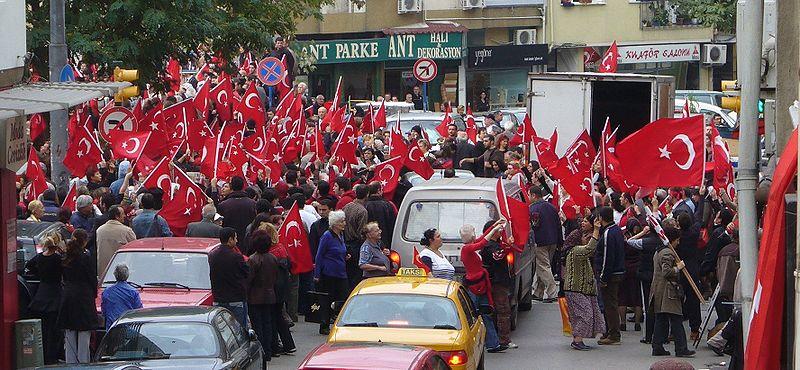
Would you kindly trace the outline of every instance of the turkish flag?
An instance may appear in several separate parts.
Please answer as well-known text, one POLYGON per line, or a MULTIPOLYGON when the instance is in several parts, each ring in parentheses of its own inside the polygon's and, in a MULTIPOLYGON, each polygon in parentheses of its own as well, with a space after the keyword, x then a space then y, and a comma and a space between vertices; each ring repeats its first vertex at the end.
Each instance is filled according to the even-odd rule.
POLYGON ((215 87, 210 90, 210 96, 215 104, 215 109, 219 117, 223 121, 229 121, 233 120, 233 89, 230 77, 225 75, 215 87))
MULTIPOLYGON (((131 159, 135 159, 141 156, 151 137, 154 132, 130 132, 117 129, 111 129, 109 133, 112 151, 116 157, 131 159)), ((166 149, 166 142, 162 142, 162 148, 166 149)), ((151 154, 151 158, 156 157, 151 154)))
POLYGON ((202 189, 196 184, 179 168, 175 167, 174 183, 177 184, 177 188, 171 199, 165 203, 159 213, 166 221, 174 235, 178 237, 184 236, 189 223, 202 220, 202 209, 207 203, 208 198, 202 189))
POLYGON ((255 122, 257 127, 265 124, 266 118, 263 104, 257 92, 255 82, 251 82, 248 88, 243 96, 241 101, 235 106, 234 111, 239 114, 240 120, 241 123, 245 124, 252 118, 255 122))
POLYGON ((374 175, 371 181, 377 181, 381 183, 382 189, 384 194, 393 192, 396 188, 399 182, 400 176, 400 172, 403 166, 404 158, 398 156, 383 162, 375 166, 374 171, 374 175))
POLYGON ((327 154, 324 145, 324 140, 321 131, 321 125, 318 123, 313 132, 308 138, 310 148, 315 154, 316 159, 322 161, 327 154))
POLYGON ((617 142, 616 135, 617 129, 612 129, 610 120, 608 117, 601 135, 600 144, 600 158, 603 175, 610 183, 612 188, 619 192, 634 194, 638 191, 638 187, 628 182, 621 172, 621 167, 616 154, 616 148, 617 142))
POLYGON ((143 182, 143 187, 147 189, 156 188, 160 188, 164 193, 165 200, 171 198, 172 190, 171 161, 169 157, 163 157, 151 171, 147 177, 143 182))
POLYGON ((509 142, 509 145, 516 146, 522 144, 530 144, 537 135, 528 114, 526 114, 522 124, 518 129, 516 133, 509 142))
POLYGON ((286 138, 286 140, 282 147, 282 155, 284 163, 287 164, 291 163, 296 159, 297 159, 304 143, 305 127, 307 123, 296 120, 289 134, 286 138))
POLYGON ((269 166, 271 171, 270 176, 270 180, 273 184, 277 184, 281 178, 283 160, 281 156, 281 151, 273 130, 267 141, 266 155, 263 157, 266 161, 268 167, 269 166))
POLYGON ((688 118, 690 115, 690 109, 689 100, 688 97, 685 101, 684 105, 682 108, 681 115, 682 113, 682 118, 688 118))
POLYGON ((164 115, 162 111, 163 105, 162 103, 158 103, 145 113, 145 114, 139 125, 138 124, 139 131, 160 131, 166 134, 168 132, 166 123, 164 115))
POLYGON ((406 167, 418 174, 425 179, 428 180, 434 175, 434 171, 431 165, 420 148, 416 143, 411 143, 409 146, 410 148, 407 153, 404 163, 406 167))
POLYGON ((283 69, 283 73, 280 82, 275 86, 279 97, 287 96, 292 90, 292 84, 289 79, 289 75, 285 61, 285 55, 283 55, 280 61, 283 69))
POLYGON ((30 201, 36 199, 48 188, 47 184, 46 177, 41 167, 41 163, 35 148, 31 145, 29 152, 29 156, 25 176, 30 183, 26 198, 30 201))
POLYGON ((278 232, 279 238, 285 245, 289 253, 289 258, 291 262, 291 274, 299 274, 311 271, 314 267, 311 255, 311 251, 306 230, 302 222, 299 212, 298 204, 295 202, 290 209, 285 219, 278 232))
POLYGON ((388 142, 389 150, 389 155, 392 157, 397 156, 401 156, 405 157, 408 152, 408 145, 405 141, 403 135, 400 124, 400 119, 399 114, 397 120, 391 128, 388 142))
POLYGON ((719 134, 718 130, 712 126, 713 159, 713 186, 721 193, 726 192, 731 200, 735 199, 736 189, 734 182, 734 171, 730 159, 730 153, 727 144, 719 134))
POLYGON ((187 140, 190 150, 195 151, 201 151, 204 143, 206 139, 215 137, 214 133, 207 125, 204 118, 197 118, 189 122, 187 136, 187 140))
POLYGON ((344 118, 346 107, 341 107, 325 115, 323 119, 323 127, 330 126, 332 131, 338 132, 342 131, 349 120, 345 120, 344 118))
POLYGON ((414 265, 421 269, 425 270, 426 274, 428 274, 431 272, 429 267, 422 261, 416 248, 415 246, 413 249, 413 259, 412 261, 414 265))
POLYGON ((247 173, 247 178, 251 183, 255 183, 258 179, 259 175, 262 174, 267 179, 271 180, 272 168, 268 165, 268 161, 260 159, 245 151, 246 156, 249 160, 248 164, 249 162, 247 173))
POLYGON ((381 104, 380 108, 376 111, 372 119, 373 121, 373 126, 375 129, 382 128, 387 128, 387 117, 385 103, 385 99, 381 104))
POLYGON ((76 129, 76 134, 71 143, 68 147, 63 162, 64 166, 75 176, 81 177, 85 175, 86 171, 89 167, 96 166, 102 159, 102 151, 94 136, 89 131, 85 125, 76 129))
POLYGON ((798 132, 796 128, 792 133, 775 169, 765 212, 763 216, 763 231, 760 243, 749 331, 744 356, 745 369, 751 370, 762 369, 781 369, 781 354, 784 344, 782 340, 784 327, 781 319, 784 313, 784 303, 786 292, 785 279, 786 237, 785 196, 797 177, 798 147, 798 132))
POLYGON ((558 157, 555 153, 558 137, 557 131, 555 128, 550 139, 541 138, 536 135, 533 136, 533 148, 537 155, 537 159, 541 166, 542 167, 551 171, 558 161, 558 157))
POLYGON ((358 140, 352 120, 352 116, 347 121, 342 130, 339 134, 331 155, 332 159, 341 159, 348 163, 357 163, 356 151, 358 143, 358 140))
POLYGON ((175 92, 179 91, 180 87, 181 79, 181 68, 180 64, 177 60, 170 56, 166 69, 167 75, 168 76, 167 81, 169 83, 171 91, 175 92))
POLYGON ((598 72, 603 73, 616 73, 619 56, 617 45, 615 40, 603 56, 601 60, 600 66, 598 68, 598 72))
POLYGON ((36 113, 31 116, 29 122, 30 120, 30 138, 32 142, 37 139, 46 129, 47 125, 42 115, 43 114, 36 113))
MULTIPOLYGON (((131 111, 137 123, 142 122, 144 118, 143 107, 144 101, 148 98, 142 97, 137 99, 135 105, 131 111)), ((106 104, 104 110, 109 108, 114 104, 106 104)), ((137 126, 138 129, 138 123, 137 126)))
POLYGON ((189 123, 195 120, 196 115, 195 110, 195 106, 192 100, 187 99, 163 109, 162 113, 163 115, 170 141, 173 142, 179 142, 187 139, 187 131, 189 123))
MULTIPOLYGON (((206 78, 206 79, 196 94, 192 101, 195 109, 200 112, 201 117, 208 118, 208 114, 210 103, 210 79, 206 78)), ((195 118, 192 114, 190 118, 195 118)))
POLYGON ((466 109, 466 117, 465 121, 467 138, 472 144, 477 144, 477 127, 473 113, 469 104, 466 109))
POLYGON ((246 151, 254 156, 259 158, 266 157, 268 140, 267 134, 265 129, 255 132, 243 140, 242 141, 242 146, 246 151))
POLYGON ((453 124, 453 120, 449 113, 445 112, 445 113, 442 120, 439 125, 436 126, 435 129, 443 139, 448 137, 448 127, 452 122, 453 124))
POLYGON ((587 67, 593 63, 600 60, 602 58, 601 57, 593 47, 584 47, 584 53, 583 51, 584 61, 584 66, 587 67))
POLYGON ((507 196, 502 179, 497 179, 496 188, 496 192, 498 200, 500 214, 508 221, 514 240, 513 244, 517 252, 522 252, 524 247, 527 242, 530 229, 530 219, 529 210, 527 204, 517 199, 507 196))
POLYGON ((61 206, 61 208, 65 208, 71 211, 76 211, 76 204, 78 195, 77 192, 77 181, 74 181, 70 187, 68 192, 65 197, 61 206))
POLYGON ((570 195, 574 202, 582 207, 593 207, 594 203, 591 194, 593 190, 592 171, 592 165, 596 157, 596 151, 588 134, 585 129, 567 150, 564 156, 560 158, 554 167, 550 169, 551 173, 555 177, 559 179, 564 190, 570 195))
POLYGON ((368 107, 363 118, 362 117, 361 132, 364 133, 374 133, 375 129, 373 119, 374 119, 373 115, 374 115, 373 109, 371 104, 368 104, 368 107))
POLYGON ((632 183, 644 187, 701 186, 704 173, 704 119, 702 115, 696 115, 688 118, 663 118, 650 123, 632 134, 616 145, 616 152, 624 177, 632 183))

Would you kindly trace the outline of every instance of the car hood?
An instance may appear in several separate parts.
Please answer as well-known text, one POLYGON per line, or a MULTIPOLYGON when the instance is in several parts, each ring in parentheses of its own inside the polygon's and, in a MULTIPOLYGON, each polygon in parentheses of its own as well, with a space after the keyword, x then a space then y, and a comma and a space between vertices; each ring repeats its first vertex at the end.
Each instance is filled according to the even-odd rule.
POLYGON ((134 361, 117 361, 85 364, 77 366, 67 364, 46 366, 40 368, 49 369, 118 369, 132 367, 138 367, 142 369, 193 369, 214 370, 223 368, 223 361, 216 358, 192 358, 188 359, 170 359, 156 360, 134 361))
MULTIPOLYGON (((197 306, 203 304, 211 304, 211 291, 204 289, 193 289, 188 291, 185 289, 161 288, 150 288, 148 287, 138 291, 144 308, 172 306, 197 306)), ((96 302, 98 312, 101 312, 100 308, 102 292, 98 296, 96 302)))
POLYGON ((440 351, 457 349, 461 332, 458 330, 434 329, 416 329, 376 328, 354 327, 337 327, 332 332, 329 338, 329 342, 379 342, 405 344, 421 346, 440 351))

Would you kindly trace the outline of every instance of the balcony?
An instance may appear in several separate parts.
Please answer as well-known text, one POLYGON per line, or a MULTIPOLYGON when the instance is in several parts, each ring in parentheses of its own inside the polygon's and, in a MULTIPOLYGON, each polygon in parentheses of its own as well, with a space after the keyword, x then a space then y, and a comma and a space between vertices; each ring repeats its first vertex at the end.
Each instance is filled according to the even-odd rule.
POLYGON ((697 19, 682 11, 680 7, 665 0, 651 0, 645 1, 637 1, 640 8, 640 29, 644 30, 663 29, 686 28, 698 28, 705 27, 697 19))

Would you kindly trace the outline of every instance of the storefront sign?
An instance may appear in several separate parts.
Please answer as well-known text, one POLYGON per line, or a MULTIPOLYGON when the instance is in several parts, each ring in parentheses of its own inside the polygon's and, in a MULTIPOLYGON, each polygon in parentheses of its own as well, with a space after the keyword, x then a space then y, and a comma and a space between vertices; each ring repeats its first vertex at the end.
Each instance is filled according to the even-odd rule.
POLYGON ((468 61, 467 68, 474 69, 501 68, 518 67, 538 65, 546 65, 549 50, 547 44, 535 44, 533 45, 517 45, 474 47, 468 48, 468 61))
POLYGON ((618 49, 619 55, 618 64, 650 63, 663 62, 700 61, 700 44, 663 44, 661 45, 625 46, 618 49))
POLYGON ((317 64, 351 63, 356 62, 378 62, 392 60, 415 60, 419 58, 444 59, 461 59, 461 33, 431 33, 429 34, 412 34, 392 35, 383 38, 318 41, 298 41, 301 50, 308 53, 315 58, 317 64))
POLYGON ((4 121, 0 121, 0 125, 4 126, 0 132, 0 142, 2 142, 3 148, 0 152, 0 167, 16 172, 27 160, 27 144, 26 121, 23 116, 15 116, 4 121))

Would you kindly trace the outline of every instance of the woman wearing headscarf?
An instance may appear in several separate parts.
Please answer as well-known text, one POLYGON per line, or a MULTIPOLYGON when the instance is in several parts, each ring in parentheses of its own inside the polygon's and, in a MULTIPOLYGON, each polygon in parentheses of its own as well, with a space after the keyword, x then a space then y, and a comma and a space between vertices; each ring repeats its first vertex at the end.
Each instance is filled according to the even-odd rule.
POLYGON ((431 275, 436 278, 440 278, 450 280, 454 280, 455 270, 453 266, 440 250, 443 243, 440 232, 436 228, 432 228, 425 231, 419 243, 425 247, 419 254, 419 258, 423 264, 425 264, 431 272, 431 275))
POLYGON ((589 216, 581 220, 580 228, 573 231, 564 241, 564 253, 565 257, 563 290, 565 294, 573 338, 571 345, 573 349, 584 351, 591 348, 583 342, 583 338, 593 338, 598 334, 605 333, 605 326, 603 314, 600 310, 597 298, 597 289, 592 264, 601 226, 600 219, 589 216))

